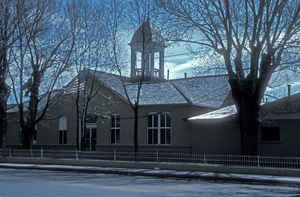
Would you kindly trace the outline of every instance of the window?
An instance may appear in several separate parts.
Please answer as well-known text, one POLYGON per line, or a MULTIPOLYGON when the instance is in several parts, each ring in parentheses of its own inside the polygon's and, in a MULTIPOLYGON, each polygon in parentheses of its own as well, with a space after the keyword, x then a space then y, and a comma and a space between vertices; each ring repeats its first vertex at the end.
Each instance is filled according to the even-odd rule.
POLYGON ((67 144, 67 131, 65 130, 61 130, 63 131, 59 131, 59 144, 67 144))
POLYGON ((280 130, 278 126, 265 126, 261 127, 261 140, 265 142, 274 141, 280 141, 280 130))
POLYGON ((111 144, 119 144, 120 142, 120 115, 118 114, 113 114, 111 117, 111 144))
POLYGON ((67 144, 67 118, 64 116, 63 116, 59 119, 58 132, 58 143, 61 144, 67 144))
POLYGON ((147 143, 150 144, 171 144, 171 119, 169 113, 165 112, 161 113, 152 113, 148 115, 148 120, 147 139, 147 143))

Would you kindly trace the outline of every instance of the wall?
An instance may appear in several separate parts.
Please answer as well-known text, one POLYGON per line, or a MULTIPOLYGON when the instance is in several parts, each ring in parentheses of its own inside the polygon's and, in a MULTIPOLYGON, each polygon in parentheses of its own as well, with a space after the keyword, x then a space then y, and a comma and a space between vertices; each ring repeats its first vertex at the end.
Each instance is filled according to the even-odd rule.
POLYGON ((238 124, 233 120, 224 118, 226 119, 194 120, 189 120, 190 124, 191 142, 193 152, 212 154, 240 154, 240 134, 238 124))
POLYGON ((276 142, 262 142, 260 139, 259 147, 259 151, 261 155, 283 156, 300 156, 300 121, 295 119, 293 120, 275 120, 276 124, 280 127, 280 141, 276 142))
MULTIPOLYGON (((169 151, 187 152, 191 152, 191 134, 189 125, 190 123, 185 119, 195 114, 204 113, 210 110, 207 108, 194 106, 189 104, 178 104, 176 105, 157 105, 141 106, 139 109, 139 119, 138 136, 140 151, 149 151, 153 150, 171 152, 169 151), (152 112, 169 112, 171 117, 171 145, 147 145, 147 115, 152 112)), ((99 92, 91 101, 88 108, 89 113, 93 113, 98 116, 97 123, 97 143, 96 150, 98 151, 125 150, 132 151, 133 143, 133 135, 134 115, 132 110, 126 100, 121 98, 113 91, 97 83, 95 88, 99 92), (120 114, 121 119, 120 144, 115 145, 110 143, 111 127, 110 113, 120 114)), ((75 106, 76 94, 67 94, 58 98, 59 102, 50 107, 44 120, 41 121, 38 125, 37 143, 35 147, 62 148, 76 148, 76 108, 75 106), (58 121, 61 116, 66 116, 68 125, 68 141, 67 145, 58 145, 58 121)), ((18 131, 15 127, 14 129, 10 129, 9 144, 14 145, 19 144, 15 139, 18 131)), ((15 126, 15 124, 10 124, 10 128, 15 126)))

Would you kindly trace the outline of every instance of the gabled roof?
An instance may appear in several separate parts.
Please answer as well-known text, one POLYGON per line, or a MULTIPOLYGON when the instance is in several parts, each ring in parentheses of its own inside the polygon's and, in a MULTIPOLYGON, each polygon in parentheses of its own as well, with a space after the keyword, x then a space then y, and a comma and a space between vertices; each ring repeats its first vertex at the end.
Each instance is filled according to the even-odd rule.
MULTIPOLYGON (((141 106, 152 105, 186 104, 190 104, 210 108, 220 108, 228 96, 230 89, 225 75, 219 75, 215 76, 206 76, 180 79, 149 82, 143 82, 141 90, 139 103, 141 106)), ((128 77, 124 77, 122 78, 118 75, 113 74, 100 71, 84 70, 76 77, 80 80, 73 80, 61 91, 57 90, 52 95, 53 98, 59 92, 66 94, 71 92, 65 89, 74 89, 74 84, 80 84, 86 77, 95 76, 99 84, 111 90, 115 94, 127 102, 127 98, 122 84, 122 80, 124 81, 128 95, 132 103, 134 103, 137 97, 138 85, 137 83, 131 83, 128 77)), ((18 112, 18 106, 16 105, 9 109, 8 112, 18 112)), ((45 105, 46 97, 40 101, 39 108, 40 109, 45 105)), ((28 107, 27 101, 24 105, 26 111, 28 107)))
MULTIPOLYGON (((227 97, 230 91, 230 88, 227 81, 227 77, 224 75, 219 75, 217 76, 213 76, 197 77, 182 79, 161 81, 157 82, 143 82, 142 85, 139 104, 142 105, 172 104, 191 104, 199 106, 214 108, 219 108, 223 103, 227 97)), ((95 75, 97 80, 103 85, 111 90, 124 99, 127 100, 120 76, 104 72, 98 71, 89 71, 89 73, 95 75)), ((130 83, 128 78, 123 78, 127 89, 128 94, 130 98, 131 102, 134 102, 137 96, 138 85, 135 83, 130 83)))

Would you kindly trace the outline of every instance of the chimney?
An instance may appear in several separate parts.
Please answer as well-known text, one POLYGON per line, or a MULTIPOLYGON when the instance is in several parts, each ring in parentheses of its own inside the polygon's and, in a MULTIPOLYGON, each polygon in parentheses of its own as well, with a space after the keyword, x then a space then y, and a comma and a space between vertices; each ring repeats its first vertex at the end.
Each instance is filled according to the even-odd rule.
POLYGON ((187 73, 184 73, 184 77, 186 80, 187 76, 187 73))
POLYGON ((167 71, 167 80, 169 80, 169 68, 167 71))
POLYGON ((291 96, 291 84, 288 84, 288 97, 291 96))

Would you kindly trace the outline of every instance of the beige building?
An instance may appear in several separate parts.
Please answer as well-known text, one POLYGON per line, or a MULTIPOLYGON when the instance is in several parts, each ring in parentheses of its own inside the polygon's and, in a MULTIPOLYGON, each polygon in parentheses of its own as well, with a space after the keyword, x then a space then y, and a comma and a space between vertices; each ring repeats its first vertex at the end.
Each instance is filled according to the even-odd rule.
MULTIPOLYGON (((37 132, 34 143, 34 147, 69 149, 75 149, 77 142, 77 126, 84 123, 77 123, 76 102, 76 87, 81 86, 81 107, 84 106, 84 99, 89 89, 93 86, 93 97, 88 106, 86 116, 85 129, 79 133, 80 145, 83 150, 94 151, 92 150, 105 151, 117 150, 124 151, 132 151, 134 142, 134 114, 130 104, 136 103, 139 91, 138 141, 139 151, 172 151, 181 152, 202 151, 203 142, 208 142, 203 134, 215 138, 228 138, 228 133, 224 133, 223 137, 217 133, 212 133, 193 128, 187 118, 196 114, 200 114, 215 110, 230 103, 230 90, 226 75, 196 77, 171 80, 165 79, 164 59, 165 45, 158 29, 147 20, 135 33, 130 43, 131 51, 131 76, 128 78, 104 72, 88 70, 83 71, 67 85, 54 96, 55 104, 50 107, 46 116, 37 126, 37 132), (158 63, 153 59, 158 55, 158 63), (142 79, 140 90, 138 83, 142 79), (139 55, 142 62, 137 61, 139 55)), ((16 117, 18 111, 16 107, 8 109, 9 115, 9 129, 7 140, 9 145, 20 145, 20 133, 16 117)), ((224 153, 232 151, 235 146, 228 149, 224 146, 219 146, 219 141, 211 141, 211 146, 218 146, 212 152, 224 153)))
MULTIPOLYGON (((33 148, 68 149, 75 149, 77 144, 77 134, 81 149, 87 151, 133 151, 134 145, 134 112, 131 106, 138 100, 138 143, 139 151, 192 152, 212 154, 241 154, 239 123, 236 117, 236 110, 231 100, 230 89, 226 75, 196 77, 171 80, 165 79, 164 59, 165 45, 158 29, 147 20, 135 33, 130 43, 131 49, 131 74, 128 78, 104 72, 89 70, 83 71, 61 90, 55 92, 52 103, 44 119, 37 125, 33 148), (77 86, 80 91, 79 119, 86 122, 78 121, 76 107, 77 86), (85 108, 88 95, 92 96, 87 108, 85 108), (155 62, 154 56, 158 56, 158 63, 155 62), (85 128, 77 132, 77 127, 85 128)), ((261 107, 260 118, 260 125, 258 149, 261 155, 299 156, 300 101, 299 103, 300 94, 296 94, 270 103, 265 104, 261 107)), ((8 110, 9 126, 7 136, 7 144, 11 147, 20 147, 20 131, 17 118, 18 108, 12 104, 8 110)))

